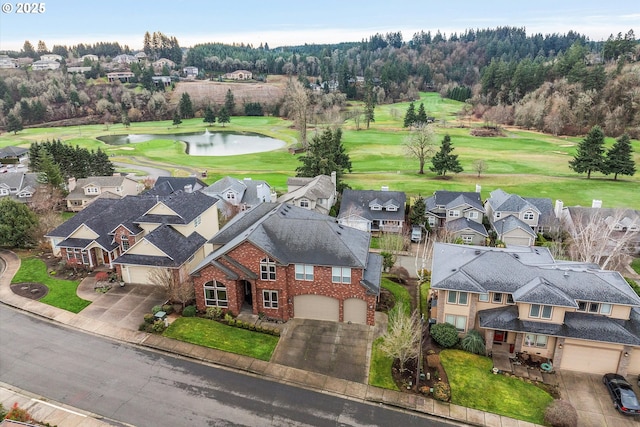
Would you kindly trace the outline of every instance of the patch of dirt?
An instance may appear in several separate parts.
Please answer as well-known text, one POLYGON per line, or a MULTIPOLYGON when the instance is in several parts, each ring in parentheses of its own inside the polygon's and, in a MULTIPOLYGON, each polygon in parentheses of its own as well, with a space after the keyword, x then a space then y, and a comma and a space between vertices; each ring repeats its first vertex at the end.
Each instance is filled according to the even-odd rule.
POLYGON ((179 82, 171 93, 169 103, 172 105, 177 105, 183 93, 188 93, 195 107, 206 105, 210 103, 223 106, 228 89, 233 93, 237 111, 243 109, 243 104, 247 102, 258 102, 265 106, 271 106, 279 102, 284 96, 284 87, 282 83, 269 81, 268 83, 258 82, 240 82, 236 83, 228 82, 202 81, 196 81, 192 82, 179 82))
POLYGON ((500 128, 494 127, 481 127, 477 128, 473 128, 470 132, 471 136, 486 137, 501 137, 505 136, 504 132, 500 128))
POLYGON ((47 295, 49 290, 46 286, 40 283, 34 283, 31 282, 27 283, 17 283, 11 284, 10 289, 16 294, 22 297, 29 298, 29 299, 38 300, 47 295))

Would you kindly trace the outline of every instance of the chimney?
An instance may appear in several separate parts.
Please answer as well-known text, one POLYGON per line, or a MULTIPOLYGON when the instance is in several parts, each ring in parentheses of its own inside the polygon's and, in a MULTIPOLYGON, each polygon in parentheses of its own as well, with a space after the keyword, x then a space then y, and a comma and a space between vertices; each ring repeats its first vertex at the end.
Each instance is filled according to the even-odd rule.
POLYGON ((68 191, 71 192, 76 188, 76 178, 74 177, 70 177, 68 180, 68 191))
POLYGON ((560 219, 562 214, 563 206, 563 201, 561 200, 557 199, 555 203, 554 213, 555 213, 556 218, 560 219))
POLYGON ((249 177, 245 177, 244 180, 245 181, 250 181, 253 179, 249 177))
POLYGON ((482 192, 481 191, 481 185, 477 184, 476 184, 475 188, 475 192, 478 193, 482 192))
POLYGON ((601 208, 602 206, 602 200, 594 199, 592 201, 592 208, 601 208))
POLYGON ((337 185, 336 171, 332 171, 331 174, 331 182, 333 183, 334 187, 334 189, 337 185))
POLYGON ((191 184, 187 184, 189 185, 185 185, 184 188, 185 193, 191 193, 193 192, 193 188, 191 184))
POLYGON ((381 189, 381 191, 389 191, 389 187, 387 186, 382 186, 381 189))

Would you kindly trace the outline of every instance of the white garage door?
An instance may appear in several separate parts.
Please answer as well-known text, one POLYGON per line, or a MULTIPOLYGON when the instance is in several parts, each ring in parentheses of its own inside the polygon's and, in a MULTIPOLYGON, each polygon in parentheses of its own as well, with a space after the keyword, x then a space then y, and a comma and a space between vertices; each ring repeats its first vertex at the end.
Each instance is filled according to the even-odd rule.
POLYGON ((330 297, 317 295, 299 295, 294 297, 294 317, 298 318, 302 318, 320 320, 339 321, 339 300, 330 297))
POLYGON ((123 266, 123 273, 122 275, 126 283, 145 284, 150 284, 149 275, 149 269, 145 267, 131 266, 123 266))
POLYGON ((522 237, 505 237, 505 243, 509 246, 528 246, 532 243, 530 238, 522 237))
POLYGON ((630 359, 628 367, 628 374, 639 375, 640 375, 640 347, 635 347, 634 346, 633 351, 630 355, 630 359))
POLYGON ((565 344, 562 357, 561 368, 567 370, 594 373, 602 374, 611 372, 615 373, 617 370, 621 352, 619 350, 607 349, 600 349, 592 347, 569 344, 565 344))
POLYGON ((356 298, 352 298, 344 300, 344 323, 349 323, 366 324, 367 318, 367 305, 366 301, 356 298))

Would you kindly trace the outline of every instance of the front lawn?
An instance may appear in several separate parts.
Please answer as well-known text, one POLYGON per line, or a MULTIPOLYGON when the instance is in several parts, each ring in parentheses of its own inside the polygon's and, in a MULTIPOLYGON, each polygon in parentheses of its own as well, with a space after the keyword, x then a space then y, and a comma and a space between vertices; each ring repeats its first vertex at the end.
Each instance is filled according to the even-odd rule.
POLYGON ((631 263, 631 267, 636 273, 640 274, 640 258, 635 258, 631 263))
POLYGON ((507 377, 501 374, 496 375, 492 373, 492 362, 490 358, 479 356, 459 350, 442 350, 440 354, 440 360, 446 372, 451 388, 451 402, 455 404, 531 422, 538 424, 544 424, 544 410, 553 400, 551 395, 532 384, 527 383, 515 377, 507 377))
POLYGON ((391 372, 392 370, 393 359, 389 357, 378 348, 384 339, 380 337, 373 342, 371 358, 371 363, 369 373, 369 383, 370 385, 386 389, 399 390, 393 379, 391 372))
POLYGON ((389 291, 394 297, 396 305, 401 302, 403 303, 407 315, 411 315, 411 297, 408 291, 401 285, 393 281, 386 277, 383 277, 381 281, 381 287, 389 291))
POLYGON ((12 280, 12 283, 40 283, 46 286, 49 290, 48 294, 39 300, 40 302, 69 311, 74 313, 78 313, 88 306, 91 302, 78 297, 76 293, 80 280, 65 280, 52 277, 47 273, 47 268, 44 262, 37 258, 31 257, 21 259, 21 266, 19 270, 12 280))
POLYGON ((229 326, 216 321, 196 317, 190 318, 181 317, 175 320, 164 332, 164 336, 202 346, 251 357, 261 360, 269 361, 278 342, 279 337, 229 326))

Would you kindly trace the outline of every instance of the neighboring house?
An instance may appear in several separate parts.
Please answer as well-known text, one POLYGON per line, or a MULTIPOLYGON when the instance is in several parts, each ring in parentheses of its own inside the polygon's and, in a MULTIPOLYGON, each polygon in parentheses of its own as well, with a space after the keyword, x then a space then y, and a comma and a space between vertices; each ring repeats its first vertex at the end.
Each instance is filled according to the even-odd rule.
POLYGON ((139 52, 138 52, 134 55, 138 60, 139 61, 145 61, 147 58, 147 56, 145 52, 141 51, 139 52))
POLYGON ((69 193, 65 199, 67 203, 67 209, 74 212, 82 210, 89 204, 98 198, 122 198, 129 195, 138 195, 143 189, 143 185, 137 181, 127 176, 98 176, 94 177, 82 178, 77 180, 73 177, 69 179, 67 187, 69 193))
POLYGON ((436 317, 438 323, 446 322, 455 325, 461 335, 474 328, 485 335, 487 354, 504 352, 512 356, 519 353, 539 361, 552 363, 555 368, 591 373, 617 372, 622 375, 640 374, 640 298, 618 272, 601 270, 595 264, 556 261, 545 247, 517 247, 504 249, 435 243, 433 254, 431 289, 436 292, 437 303, 431 315, 436 317))
POLYGON ((60 68, 60 62, 56 61, 48 60, 37 60, 39 61, 35 61, 31 64, 32 70, 55 70, 60 68))
POLYGON ((252 79, 252 72, 245 70, 238 70, 231 72, 224 75, 225 80, 226 79, 239 80, 248 80, 252 79))
POLYGON ((485 204, 486 214, 493 230, 499 239, 507 245, 531 246, 535 244, 537 233, 542 233, 551 229, 557 222, 551 199, 545 198, 525 198, 515 194, 510 194, 500 189, 491 192, 485 204))
POLYGON ((428 225, 433 229, 443 227, 447 230, 452 233, 454 237, 462 239, 463 243, 482 245, 485 243, 488 234, 483 224, 483 220, 485 212, 480 196, 480 192, 464 192, 446 191, 442 190, 440 191, 435 191, 434 195, 425 199, 425 218, 428 225))
POLYGON ((59 62, 62 61, 62 56, 57 54, 44 54, 40 56, 40 60, 47 61, 55 61, 59 62))
POLYGON ((311 211, 286 204, 263 203, 236 216, 208 242, 214 245, 214 250, 192 273, 198 310, 204 311, 208 307, 220 307, 236 315, 245 307, 255 314, 262 314, 270 318, 286 321, 292 318, 303 318, 374 325, 376 302, 379 295, 382 266, 382 256, 369 252, 371 234, 337 224, 334 218, 311 211))
POLYGON ((202 190, 207 195, 218 198, 232 205, 240 208, 240 210, 245 210, 264 202, 274 202, 276 197, 269 184, 261 180, 253 180, 250 178, 245 178, 241 180, 228 176, 219 180, 202 190))
POLYGON ((210 248, 206 243, 218 230, 217 200, 198 192, 189 193, 181 191, 166 197, 147 195, 128 196, 121 199, 103 199, 97 200, 47 235, 55 255, 88 268, 104 265, 115 269, 122 281, 129 283, 151 284, 150 275, 153 271, 169 270, 177 280, 186 280, 189 271, 204 259, 205 254, 210 252, 210 248))
POLYGON ((157 178, 153 188, 145 192, 145 194, 151 194, 163 196, 166 196, 178 191, 193 192, 202 190, 208 185, 204 182, 196 177, 168 177, 162 176, 157 178))
POLYGON ((89 61, 90 62, 99 62, 99 58, 97 55, 91 54, 86 54, 88 55, 84 55, 80 58, 81 62, 89 61))
POLYGON ((313 178, 295 177, 288 178, 287 183, 288 189, 286 193, 277 199, 278 203, 287 203, 310 210, 314 210, 323 214, 328 214, 332 206, 335 204, 337 195, 336 186, 336 175, 334 171, 331 176, 324 175, 320 175, 313 178))
POLYGON ((183 68, 183 73, 186 79, 195 79, 198 75, 199 71, 197 67, 193 66, 188 66, 183 68))
POLYGON ((26 173, 16 172, 14 173, 8 173, 0 174, 0 198, 9 197, 17 201, 25 203, 29 201, 35 192, 36 188, 39 184, 38 179, 38 173, 26 173))
POLYGON ((406 193, 397 191, 389 191, 385 186, 381 191, 375 190, 355 190, 347 189, 343 191, 338 221, 340 224, 365 231, 375 232, 403 233, 406 198, 406 193))
POLYGON ((28 161, 29 157, 29 149, 15 146, 8 146, 0 149, 0 163, 15 163, 16 161, 22 163, 28 161))
POLYGON ((11 58, 6 55, 0 55, 0 69, 8 69, 17 68, 18 66, 18 60, 13 58, 11 58))
POLYGON ((109 82, 114 82, 118 80, 122 82, 123 83, 131 81, 129 80, 135 77, 135 73, 127 71, 123 71, 121 72, 111 72, 107 73, 107 78, 109 82))
POLYGON ((156 87, 167 87, 171 85, 171 77, 169 76, 153 76, 152 79, 156 87))
POLYGON ((126 54, 121 54, 112 58, 112 63, 121 64, 129 64, 133 63, 138 62, 138 58, 132 55, 126 54))
POLYGON ((162 68, 166 66, 167 67, 171 69, 175 67, 176 63, 173 61, 169 59, 165 58, 161 58, 156 61, 155 60, 152 64, 154 68, 162 68))

